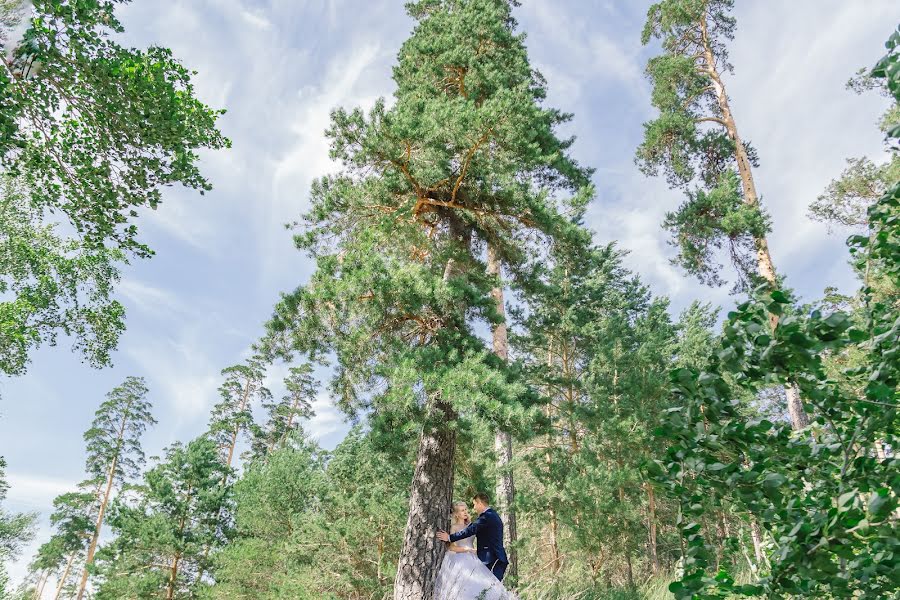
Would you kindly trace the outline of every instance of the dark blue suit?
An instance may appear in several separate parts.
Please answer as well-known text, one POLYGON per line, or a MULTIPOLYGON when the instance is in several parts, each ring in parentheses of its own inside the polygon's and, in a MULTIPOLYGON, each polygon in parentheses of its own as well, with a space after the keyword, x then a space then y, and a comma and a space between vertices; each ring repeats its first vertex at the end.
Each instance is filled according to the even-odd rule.
POLYGON ((449 536, 451 543, 476 535, 476 548, 478 557, 494 574, 498 580, 502 580, 508 565, 508 559, 503 546, 503 523, 500 517, 492 508, 488 508, 472 523, 462 530, 449 536))

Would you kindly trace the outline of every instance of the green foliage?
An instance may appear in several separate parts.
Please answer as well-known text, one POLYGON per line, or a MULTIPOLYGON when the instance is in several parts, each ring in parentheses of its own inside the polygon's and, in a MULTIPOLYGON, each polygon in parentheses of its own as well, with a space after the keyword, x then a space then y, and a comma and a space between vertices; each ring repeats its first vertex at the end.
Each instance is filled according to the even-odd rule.
POLYGON ((243 364, 236 365, 223 369, 221 373, 225 380, 218 389, 222 400, 214 406, 210 418, 208 436, 217 443, 224 462, 230 467, 233 459, 236 446, 241 434, 251 440, 256 427, 253 415, 253 405, 258 402, 264 402, 271 398, 271 392, 262 384, 265 376, 264 363, 260 357, 254 356, 243 364))
POLYGON ((732 263, 741 267, 738 271, 741 278, 754 271, 756 240, 765 237, 770 229, 769 217, 756 206, 751 206, 744 202, 737 173, 728 171, 719 178, 718 184, 708 190, 698 189, 688 194, 688 199, 676 211, 667 213, 663 226, 673 234, 675 240, 669 243, 678 247, 680 252, 673 261, 708 285, 721 285, 723 281, 720 276, 721 265, 716 262, 716 253, 726 244, 732 263))
POLYGON ((263 401, 262 405, 268 412, 268 422, 262 427, 253 426, 252 450, 255 458, 261 458, 271 452, 280 444, 286 441, 296 432, 300 430, 301 419, 307 419, 314 415, 311 405, 317 393, 318 383, 312 376, 313 369, 311 364, 305 363, 300 366, 291 367, 284 381, 286 394, 277 402, 263 401))
POLYGON ((314 594, 303 591, 310 572, 310 559, 320 542, 307 536, 313 515, 320 510, 325 486, 325 453, 299 434, 286 439, 285 444, 267 455, 267 461, 252 464, 234 486, 234 539, 215 559, 216 586, 207 592, 210 598, 313 598, 314 594))
MULTIPOLYGON (((900 367, 900 316, 896 302, 885 302, 865 286, 862 305, 856 320, 843 312, 799 314, 783 317, 772 333, 767 326, 769 314, 782 315, 792 300, 785 292, 763 290, 730 314, 720 350, 702 371, 683 369, 672 372, 674 391, 683 404, 671 412, 660 432, 670 443, 666 459, 651 469, 681 502, 680 529, 686 545, 684 577, 669 588, 679 598, 714 598, 738 595, 883 598, 895 592, 900 582, 897 510, 900 481, 896 454, 900 367), (772 539, 771 572, 752 584, 738 586, 725 568, 713 573, 704 525, 705 499, 733 503, 759 520, 772 539), (727 373, 746 391, 755 392, 770 383, 795 382, 805 401, 816 408, 811 429, 794 435, 787 425, 743 415, 724 378, 727 373), (854 357, 847 370, 836 377, 827 358, 845 353, 854 357)), ((897 223, 900 218, 900 182, 896 182, 867 212, 872 236, 854 236, 849 241, 859 263, 877 267, 895 289, 900 288, 900 246, 897 223)), ((894 76, 896 34, 887 45, 891 52, 873 71, 873 77, 894 76)), ((900 87, 888 85, 900 101, 900 87)))
POLYGON ((92 366, 106 366, 124 328, 124 307, 110 296, 118 279, 118 266, 128 255, 149 256, 153 251, 138 240, 136 222, 140 208, 158 208, 163 187, 179 184, 204 191, 211 188, 196 166, 201 148, 219 149, 231 144, 217 130, 216 123, 223 111, 209 109, 195 97, 190 72, 165 48, 134 49, 121 46, 113 38, 123 30, 114 10, 128 0, 92 0, 84 3, 61 0, 30 0, 23 2, 4 2, 0 8, 4 35, 25 29, 21 39, 2 39, 3 60, 0 69, 0 281, 0 372, 15 375, 25 373, 30 352, 42 344, 54 345, 60 334, 73 337, 74 345, 92 366), (59 234, 60 225, 74 233, 70 237, 59 234))
POLYGON ((877 165, 867 158, 852 158, 847 160, 848 165, 839 178, 832 181, 821 196, 809 206, 810 218, 824 222, 831 227, 836 226, 852 227, 856 229, 868 226, 867 212, 869 207, 884 194, 891 185, 900 179, 900 154, 895 154, 885 163, 877 165))
POLYGON ((0 176, 0 293, 4 297, 0 302, 0 372, 10 375, 19 375, 25 373, 30 352, 42 344, 55 345, 60 333, 74 338, 74 345, 91 365, 100 367, 110 364, 110 355, 124 329, 124 307, 110 296, 119 277, 116 264, 123 261, 123 254, 117 249, 88 248, 75 238, 64 238, 58 232, 58 226, 45 223, 45 210, 33 205, 27 189, 17 180, 7 176, 0 176))
POLYGON ((747 179, 750 168, 757 165, 756 153, 751 146, 738 138, 736 126, 728 105, 721 77, 722 72, 730 70, 726 42, 733 38, 736 20, 730 15, 732 0, 666 0, 650 6, 642 38, 645 45, 652 39, 661 39, 663 53, 648 60, 646 73, 652 85, 651 104, 661 112, 657 118, 644 124, 645 136, 635 155, 638 166, 647 175, 665 174, 670 187, 684 189, 688 197, 678 210, 667 215, 663 226, 672 233, 672 244, 680 250, 673 262, 708 285, 722 285, 717 257, 725 248, 742 285, 753 278, 757 249, 769 230, 769 222, 750 183, 738 177, 739 169, 747 179))
POLYGON ((149 248, 137 241, 134 221, 139 207, 155 208, 161 201, 160 187, 177 184, 202 190, 210 188, 196 166, 199 148, 222 148, 229 144, 214 126, 222 111, 210 109, 195 98, 190 72, 166 48, 152 47, 145 50, 121 47, 112 37, 123 29, 114 12, 121 0, 99 0, 80 4, 59 0, 34 0, 30 24, 20 44, 10 51, 14 60, 0 71, 0 158, 3 170, 23 178, 36 208, 62 211, 91 250, 111 246, 143 256, 151 254, 149 248))
MULTIPOLYGON (((584 244, 558 245, 552 254, 553 261, 522 297, 526 309, 512 311, 519 333, 512 338, 514 350, 524 356, 531 383, 547 396, 545 427, 533 450, 527 450, 521 460, 531 468, 519 485, 523 535, 529 538, 525 545, 523 568, 529 571, 528 584, 551 594, 564 594, 579 584, 609 588, 615 583, 626 585, 642 565, 648 520, 656 521, 661 514, 647 515, 647 491, 639 467, 643 461, 656 456, 652 442, 653 416, 667 405, 665 370, 677 350, 676 330, 668 317, 666 301, 652 299, 647 289, 622 266, 622 253, 611 246, 597 248, 584 244)), ((666 514, 664 503, 657 501, 653 510, 666 514)), ((665 562, 674 562, 670 551, 664 557, 665 562)))
POLYGON ((53 502, 54 510, 49 519, 56 531, 47 542, 41 545, 32 564, 33 570, 57 572, 73 555, 78 556, 86 549, 95 528, 98 500, 97 485, 86 481, 77 492, 67 492, 56 497, 53 502))
MULTIPOLYGON (((393 74, 397 87, 392 106, 379 100, 371 111, 335 109, 328 133, 332 157, 342 162, 341 173, 317 180, 311 188, 312 207, 304 217, 295 243, 317 262, 311 281, 282 300, 270 325, 271 334, 295 350, 334 357, 337 369, 330 386, 341 407, 351 416, 368 415, 373 429, 392 430, 403 438, 432 428, 464 437, 475 423, 489 423, 526 438, 539 414, 534 408, 535 394, 523 381, 518 364, 498 360, 479 333, 499 319, 491 293, 497 278, 485 275, 484 250, 489 243, 497 252, 513 287, 538 263, 548 242, 566 237, 591 193, 588 172, 566 154, 572 141, 559 138, 554 130, 570 116, 542 105, 546 94, 544 79, 532 69, 507 0, 432 0, 408 3, 408 11, 417 21, 413 34, 403 45, 393 74), (576 197, 572 202, 558 198, 570 194, 576 197)), ((439 451, 454 452, 453 441, 439 451)))
POLYGON ((221 546, 226 540, 222 524, 228 522, 226 508, 230 505, 230 486, 222 485, 230 470, 221 463, 215 443, 207 438, 200 438, 185 445, 177 443, 166 449, 164 458, 144 475, 142 484, 133 486, 115 501, 111 510, 109 522, 117 537, 97 554, 98 584, 96 599, 148 598, 170 593, 169 598, 193 598, 207 585, 202 576, 209 568, 209 549, 221 546))
MULTIPOLYGON (((13 557, 22 545, 30 541, 34 534, 34 528, 37 516, 33 514, 19 513, 9 513, 0 507, 0 599, 6 595, 8 579, 4 564, 13 557)), ((0 504, 4 501, 7 495, 8 485, 5 478, 6 461, 0 456, 0 504)))
POLYGON ((342 598, 384 597, 392 583, 405 521, 408 481, 411 476, 410 445, 405 443, 406 460, 399 460, 379 444, 376 437, 354 428, 330 456, 296 432, 270 454, 265 462, 254 463, 235 487, 235 539, 216 559, 216 585, 207 592, 208 597, 233 599, 342 598))
MULTIPOLYGON (((810 205, 809 214, 811 218, 827 223, 828 227, 843 226, 859 230, 868 226, 867 210, 896 182, 900 180, 900 152, 889 144, 890 159, 878 165, 866 157, 847 159, 848 166, 839 178, 832 181, 821 196, 810 205)), ((887 136, 887 142, 900 134, 900 112, 900 103, 893 97, 885 76, 875 74, 880 67, 873 71, 862 69, 847 83, 847 88, 859 94, 869 91, 877 91, 882 95, 892 99, 891 104, 880 120, 879 127, 887 136)), ((890 55, 881 62, 887 61, 884 74, 890 69, 890 55)), ((889 50, 896 38, 887 43, 889 50)))
POLYGON ((146 398, 148 389, 143 378, 128 376, 123 383, 109 392, 106 399, 97 411, 91 426, 84 434, 87 451, 87 472, 97 480, 103 480, 111 476, 120 483, 126 479, 136 477, 145 458, 141 447, 140 438, 148 427, 156 423, 151 413, 151 405, 146 398))
POLYGON ((671 411, 660 432, 671 442, 659 473, 673 494, 681 499, 680 528, 686 542, 685 577, 671 588, 678 598, 712 598, 727 593, 755 594, 762 590, 814 597, 860 593, 876 599, 896 584, 896 523, 890 517, 897 494, 896 461, 878 452, 879 445, 895 445, 897 368, 883 362, 884 347, 854 376, 868 381, 865 398, 847 397, 823 369, 821 355, 826 350, 834 352, 861 343, 881 345, 877 337, 897 338, 896 326, 870 340, 865 331, 851 329, 848 317, 840 313, 785 317, 771 336, 766 327, 769 311, 780 311, 787 298, 780 292, 762 293, 730 314, 721 349, 703 371, 683 369, 672 372, 674 390, 683 405, 671 411), (703 532, 704 497, 732 503, 759 519, 775 543, 770 575, 751 587, 737 587, 724 569, 715 578, 704 575, 712 560, 703 532), (787 424, 745 417, 722 376, 729 372, 743 389, 754 392, 764 385, 794 379, 804 399, 817 408, 812 431, 796 437, 787 424))

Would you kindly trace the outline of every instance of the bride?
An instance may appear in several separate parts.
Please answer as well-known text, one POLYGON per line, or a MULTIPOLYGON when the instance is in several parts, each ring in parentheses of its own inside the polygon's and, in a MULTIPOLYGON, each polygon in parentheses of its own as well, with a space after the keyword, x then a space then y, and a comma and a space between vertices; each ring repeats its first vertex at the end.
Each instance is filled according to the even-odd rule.
MULTIPOLYGON (((435 586, 435 600, 516 600, 516 596, 506 590, 502 584, 477 556, 473 536, 456 542, 451 543, 445 555, 435 586)), ((451 533, 455 533, 465 528, 470 522, 467 504, 463 502, 456 502, 452 505, 451 526, 451 533)))

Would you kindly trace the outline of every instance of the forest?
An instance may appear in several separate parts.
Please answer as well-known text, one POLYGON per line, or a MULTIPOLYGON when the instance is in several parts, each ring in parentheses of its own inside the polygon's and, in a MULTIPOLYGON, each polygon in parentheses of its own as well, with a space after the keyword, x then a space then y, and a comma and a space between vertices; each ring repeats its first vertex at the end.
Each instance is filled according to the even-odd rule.
MULTIPOLYGON (((93 420, 83 435, 84 480, 53 500, 48 535, 39 534, 37 514, 4 508, 10 485, 0 456, 0 600, 237 599, 451 600, 434 588, 449 548, 435 534, 449 528, 454 503, 485 492, 502 519, 508 569, 502 585, 521 600, 601 600, 753 598, 888 599, 900 594, 900 392, 900 26, 887 22, 884 39, 871 41, 881 60, 847 74, 849 93, 882 98, 885 110, 877 124, 885 144, 879 157, 850 157, 808 208, 809 217, 844 235, 857 291, 845 295, 823 279, 821 297, 801 300, 769 251, 774 224, 755 175, 762 159, 732 104, 729 48, 739 26, 733 0, 661 0, 648 4, 641 42, 654 51, 644 70, 653 111, 632 159, 645 177, 661 179, 681 202, 658 226, 667 232, 681 276, 731 291, 728 311, 701 297, 679 312, 632 267, 615 239, 600 239, 587 225, 602 165, 579 164, 562 129, 578 117, 548 104, 548 83, 530 59, 515 0, 413 0, 406 3, 410 30, 393 64, 390 98, 377 99, 370 110, 334 105, 325 135, 338 170, 318 173, 287 234, 313 268, 276 298, 246 357, 222 368, 204 433, 169 444, 159 456, 145 456, 146 432, 162 425, 144 373, 133 373, 96 400, 93 420), (353 426, 333 450, 323 447, 305 427, 324 394, 353 426), (25 580, 13 581, 5 567, 35 541, 25 580), (285 375, 276 394, 268 383, 273 372, 285 375)), ((126 329, 126 310, 118 294, 134 263, 155 260, 142 234, 148 210, 171 210, 167 189, 178 185, 197 195, 216 193, 201 156, 228 152, 234 143, 220 127, 224 109, 210 107, 194 88, 198 74, 166 47, 131 48, 121 43, 123 0, 0 0, 0 376, 26 379, 39 351, 72 352, 97 371, 110 367, 126 329)))

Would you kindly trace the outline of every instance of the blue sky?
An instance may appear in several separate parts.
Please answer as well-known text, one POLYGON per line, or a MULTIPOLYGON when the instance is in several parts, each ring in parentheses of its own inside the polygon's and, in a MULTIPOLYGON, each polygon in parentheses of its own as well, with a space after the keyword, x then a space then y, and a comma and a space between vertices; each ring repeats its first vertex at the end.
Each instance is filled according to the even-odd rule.
MULTIPOLYGON (((308 277, 311 265, 292 245, 290 233, 283 228, 307 207, 310 180, 334 169, 323 133, 333 106, 367 106, 392 92, 391 66, 412 25, 399 0, 136 0, 120 11, 127 45, 166 45, 195 71, 198 94, 211 106, 228 108, 221 127, 233 142, 232 150, 203 155, 203 167, 216 189, 204 196, 169 188, 159 210, 142 215, 142 234, 157 256, 125 267, 119 293, 128 310, 127 327, 111 368, 97 371, 81 363, 65 343, 38 351, 26 376, 0 380, 0 454, 6 457, 11 488, 6 508, 44 514, 38 538, 11 569, 18 578, 35 546, 49 535, 45 519, 53 498, 83 478, 83 433, 106 392, 130 374, 146 377, 158 424, 144 439, 148 456, 158 453, 166 444, 199 435, 216 400, 220 369, 246 358, 280 292, 292 289, 308 277)), ((875 95, 859 97, 844 89, 844 83, 859 67, 873 64, 900 15, 894 0, 844 1, 840 0, 759 0, 737 3, 738 30, 730 52, 736 70, 726 81, 740 132, 756 146, 762 161, 756 182, 775 225, 769 241, 776 267, 805 299, 815 298, 827 284, 854 289, 841 234, 832 235, 806 217, 806 207, 843 168, 845 157, 882 154, 881 136, 874 125, 886 102, 875 95)), ((578 136, 573 151, 580 163, 595 167, 598 195, 587 219, 599 242, 615 241, 630 253, 626 261, 658 295, 668 295, 676 312, 698 298, 728 307, 728 289, 703 288, 667 262, 672 253, 659 223, 683 198, 660 181, 644 178, 633 165, 633 154, 651 110, 643 68, 653 49, 640 46, 640 31, 649 1, 527 0, 516 11, 533 63, 548 80, 550 104, 576 115, 564 132, 578 136)), ((323 393, 308 430, 332 448, 348 428, 323 393)), ((273 392, 287 369, 278 367, 270 376, 273 392)))

